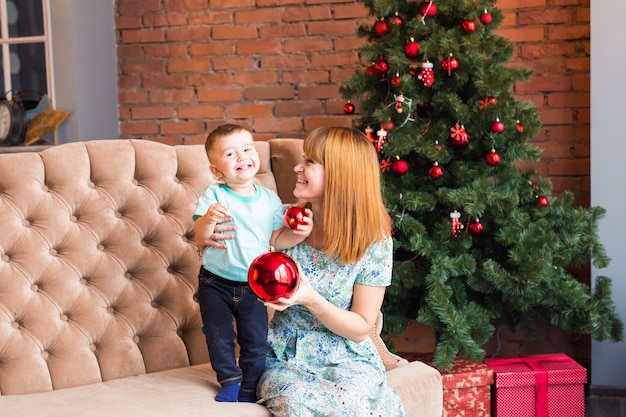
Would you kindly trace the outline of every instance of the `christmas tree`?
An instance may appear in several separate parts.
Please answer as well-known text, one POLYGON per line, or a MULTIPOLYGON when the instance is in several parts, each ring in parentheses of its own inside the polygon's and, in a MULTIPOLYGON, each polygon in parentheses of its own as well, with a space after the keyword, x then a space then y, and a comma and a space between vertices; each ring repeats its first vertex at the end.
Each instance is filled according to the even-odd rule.
POLYGON ((552 196, 552 182, 532 169, 522 169, 520 162, 540 160, 541 150, 527 141, 541 132, 541 119, 533 103, 516 100, 513 84, 531 78, 530 70, 507 65, 512 55, 512 43, 494 33, 505 17, 493 0, 431 0, 424 1, 366 0, 373 23, 359 28, 359 35, 368 39, 360 51, 365 65, 341 87, 346 113, 355 113, 356 102, 361 110, 357 122, 379 152, 386 203, 393 220, 395 255, 392 286, 388 290, 383 308, 387 332, 400 332, 409 318, 433 326, 437 340, 434 365, 447 370, 458 353, 472 360, 482 360, 485 353, 481 346, 493 335, 495 321, 504 322, 515 331, 530 332, 538 321, 546 321, 571 333, 588 334, 596 340, 622 340, 623 326, 612 301, 610 277, 596 277, 593 290, 574 276, 571 269, 591 262, 600 269, 610 262, 597 235, 597 225, 605 210, 600 207, 574 207, 572 192, 552 196))

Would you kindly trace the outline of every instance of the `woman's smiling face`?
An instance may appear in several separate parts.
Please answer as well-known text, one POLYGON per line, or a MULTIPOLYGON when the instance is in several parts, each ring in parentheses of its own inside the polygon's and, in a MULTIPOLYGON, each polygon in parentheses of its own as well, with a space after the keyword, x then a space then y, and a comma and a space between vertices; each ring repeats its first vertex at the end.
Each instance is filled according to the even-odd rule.
POLYGON ((302 160, 293 168, 297 175, 297 179, 294 191, 294 196, 299 199, 305 200, 311 202, 322 199, 324 195, 324 179, 325 169, 320 163, 312 160, 307 155, 303 155, 302 160))

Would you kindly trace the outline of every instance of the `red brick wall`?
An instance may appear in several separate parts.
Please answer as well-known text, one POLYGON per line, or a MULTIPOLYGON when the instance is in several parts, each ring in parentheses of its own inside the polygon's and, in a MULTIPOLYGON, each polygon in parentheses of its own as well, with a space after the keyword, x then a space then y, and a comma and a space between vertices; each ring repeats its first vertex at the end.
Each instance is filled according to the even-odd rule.
MULTIPOLYGON (((358 49, 364 40, 356 36, 357 26, 373 21, 360 1, 349 0, 115 0, 119 67, 120 128, 123 137, 135 137, 170 143, 203 143, 207 133, 218 124, 228 121, 244 124, 253 131, 257 140, 278 137, 302 137, 312 128, 328 124, 351 125, 351 118, 343 113, 343 102, 338 91, 339 85, 353 74, 359 64, 358 49)), ((513 65, 531 67, 534 75, 532 80, 515 86, 519 99, 533 101, 541 113, 544 129, 533 141, 544 149, 543 159, 537 166, 540 173, 552 177, 555 192, 566 190, 574 191, 579 204, 589 205, 590 95, 590 0, 499 0, 498 5, 508 16, 498 32, 516 44, 513 65)), ((564 335, 548 327, 532 340, 520 340, 519 336, 504 332, 508 353, 521 349, 561 348, 563 341, 573 349, 579 349, 579 338, 564 335)), ((399 342, 398 350, 424 351, 425 346, 432 350, 432 334, 416 325, 411 327, 399 342)))

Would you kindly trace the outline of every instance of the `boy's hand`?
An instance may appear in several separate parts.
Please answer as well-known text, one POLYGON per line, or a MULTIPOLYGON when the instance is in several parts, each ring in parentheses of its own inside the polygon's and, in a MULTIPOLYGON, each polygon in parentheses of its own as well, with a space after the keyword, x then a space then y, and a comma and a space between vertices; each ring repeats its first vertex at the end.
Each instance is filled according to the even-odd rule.
POLYGON ((313 225, 313 214, 310 209, 306 208, 305 211, 305 215, 303 218, 304 223, 298 224, 296 228, 292 230, 294 234, 299 235, 305 236, 309 236, 312 231, 313 225))
POLYGON ((208 222, 213 223, 219 223, 223 222, 228 215, 228 208, 223 202, 218 202, 211 205, 205 214, 208 222))

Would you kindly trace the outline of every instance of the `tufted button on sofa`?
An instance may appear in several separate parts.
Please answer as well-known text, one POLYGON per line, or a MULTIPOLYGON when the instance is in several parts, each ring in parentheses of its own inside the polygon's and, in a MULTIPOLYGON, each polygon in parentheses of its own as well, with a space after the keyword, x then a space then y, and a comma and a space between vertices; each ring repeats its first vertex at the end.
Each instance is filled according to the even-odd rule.
MULTIPOLYGON (((104 140, 65 144, 34 152, 0 154, 0 415, 5 416, 51 417, 84 416, 269 416, 262 405, 242 403, 227 404, 214 401, 218 385, 207 354, 198 305, 194 298, 199 261, 193 241, 192 213, 198 196, 212 180, 202 145, 172 146, 141 140, 104 140)), ((420 362, 408 362, 388 352, 378 336, 379 326, 371 333, 388 368, 389 383, 399 392, 409 416, 440 417, 442 397, 441 376, 436 370, 420 362)), ((278 191, 284 202, 293 202, 294 167, 301 154, 301 139, 276 139, 256 144, 263 162, 257 182, 278 191)))

